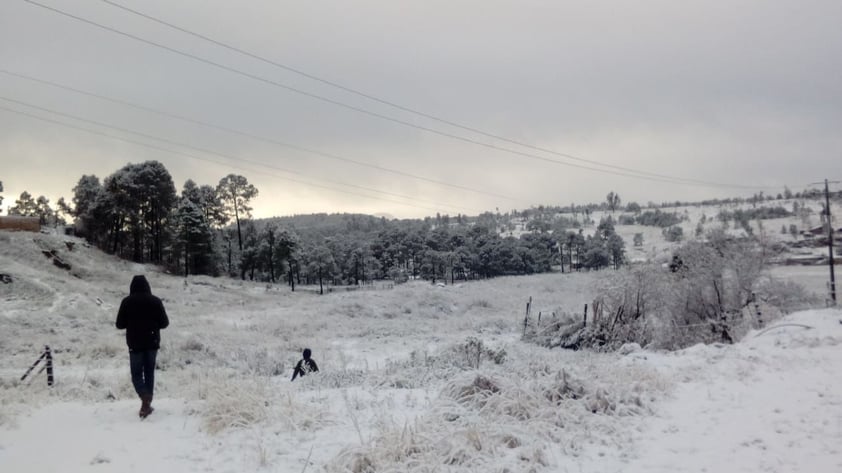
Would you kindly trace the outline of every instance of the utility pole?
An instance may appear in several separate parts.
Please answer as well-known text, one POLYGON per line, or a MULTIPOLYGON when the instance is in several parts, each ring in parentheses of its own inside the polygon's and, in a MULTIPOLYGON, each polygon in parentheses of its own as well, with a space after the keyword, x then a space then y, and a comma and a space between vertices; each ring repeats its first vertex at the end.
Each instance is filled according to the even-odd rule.
POLYGON ((828 228, 828 247, 829 255, 830 277, 830 292, 833 306, 836 306, 836 292, 834 266, 833 245, 833 234, 834 230, 832 225, 829 195, 828 180, 825 178, 826 217, 826 221, 828 228))

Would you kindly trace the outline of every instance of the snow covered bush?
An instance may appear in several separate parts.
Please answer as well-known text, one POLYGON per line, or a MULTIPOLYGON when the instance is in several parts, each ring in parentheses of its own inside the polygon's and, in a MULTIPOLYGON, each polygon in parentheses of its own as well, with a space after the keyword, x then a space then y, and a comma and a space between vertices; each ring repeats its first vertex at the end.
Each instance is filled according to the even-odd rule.
POLYGON ((475 337, 468 337, 464 343, 459 348, 463 353, 466 364, 469 368, 479 369, 483 359, 487 359, 498 365, 504 363, 506 359, 506 351, 502 348, 495 350, 491 348, 484 346, 482 340, 475 337))
POLYGON ((666 228, 662 230, 662 234, 667 242, 678 242, 683 240, 684 236, 682 227, 676 225, 666 228))
POLYGON ((794 282, 781 280, 770 277, 761 278, 757 285, 756 292, 756 296, 758 300, 777 308, 782 312, 787 313, 807 308, 818 307, 822 305, 821 297, 815 294, 810 292, 802 286, 794 282))
POLYGON ((751 316, 749 305, 755 302, 755 291, 759 291, 766 304, 783 308, 807 301, 808 297, 791 284, 760 282, 764 261, 754 240, 732 238, 721 231, 708 233, 706 240, 688 242, 676 250, 672 263, 666 268, 654 264, 631 267, 613 274, 598 284, 598 297, 592 302, 590 320, 561 321, 525 336, 543 345, 577 349, 584 347, 613 350, 627 343, 671 349, 677 349, 701 342, 706 343, 718 342, 733 343, 761 321, 751 316))
MULTIPOLYGON (((711 232, 705 242, 690 242, 680 248, 676 254, 682 264, 672 274, 671 294, 667 302, 667 310, 664 320, 668 328, 672 327, 691 334, 690 343, 719 341, 730 343, 744 335, 745 329, 743 310, 753 299, 754 288, 761 275, 764 263, 754 242, 750 240, 729 238, 724 232, 711 232)), ((662 336, 668 332, 662 329, 659 344, 671 348, 685 346, 687 340, 674 340, 662 336)))
POLYGON ((614 350, 626 343, 634 342, 644 346, 651 343, 654 337, 652 321, 662 314, 667 298, 665 291, 670 284, 668 272, 656 265, 641 265, 622 269, 597 283, 599 295, 591 304, 587 319, 579 315, 564 314, 542 327, 536 327, 525 334, 524 338, 544 346, 576 349, 588 347, 603 350, 614 350))

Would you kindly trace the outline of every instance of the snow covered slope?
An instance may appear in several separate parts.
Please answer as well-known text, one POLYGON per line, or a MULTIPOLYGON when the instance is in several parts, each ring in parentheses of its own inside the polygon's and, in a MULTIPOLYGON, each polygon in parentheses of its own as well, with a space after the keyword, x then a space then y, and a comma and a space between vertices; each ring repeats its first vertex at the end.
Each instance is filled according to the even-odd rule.
POLYGON ((203 277, 183 279, 109 257, 70 238, 46 235, 0 233, 0 272, 12 276, 0 289, 0 471, 29 472, 80 471, 124 472, 135 471, 456 471, 526 472, 601 471, 842 471, 842 349, 841 313, 831 310, 795 313, 733 346, 695 346, 673 354, 632 349, 627 355, 550 351, 518 341, 526 300, 533 297, 533 314, 579 313, 601 273, 512 278, 443 287, 414 282, 391 290, 336 293, 321 297, 276 286, 203 277), (123 335, 113 327, 116 308, 134 274, 147 274, 154 292, 163 298, 173 324, 163 332, 154 415, 142 422, 137 419, 138 402, 131 390, 123 335), (22 383, 18 379, 48 343, 55 352, 56 386, 47 388, 43 373, 22 383), (323 371, 290 383, 291 368, 303 347, 310 348, 323 371), (42 252, 53 249, 73 268, 61 270, 42 252))

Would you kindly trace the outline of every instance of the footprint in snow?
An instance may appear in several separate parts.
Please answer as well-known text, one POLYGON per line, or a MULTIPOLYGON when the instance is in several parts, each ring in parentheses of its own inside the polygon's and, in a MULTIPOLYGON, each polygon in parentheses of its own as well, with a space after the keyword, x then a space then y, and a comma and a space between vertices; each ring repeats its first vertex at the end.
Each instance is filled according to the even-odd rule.
POLYGON ((750 441, 745 441, 740 444, 744 447, 756 447, 762 450, 767 450, 767 446, 763 440, 758 438, 757 438, 750 441))
POLYGON ((91 460, 90 464, 93 465, 108 463, 110 463, 111 460, 100 453, 99 453, 91 460))

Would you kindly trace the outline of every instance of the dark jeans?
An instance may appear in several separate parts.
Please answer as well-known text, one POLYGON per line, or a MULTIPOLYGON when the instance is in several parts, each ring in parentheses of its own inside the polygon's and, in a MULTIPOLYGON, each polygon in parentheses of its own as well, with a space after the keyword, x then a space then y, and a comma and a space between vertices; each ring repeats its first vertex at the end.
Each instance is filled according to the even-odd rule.
POLYGON ((132 382, 138 395, 149 394, 153 394, 154 384, 154 375, 156 364, 156 360, 157 350, 134 351, 130 351, 130 366, 132 382))

